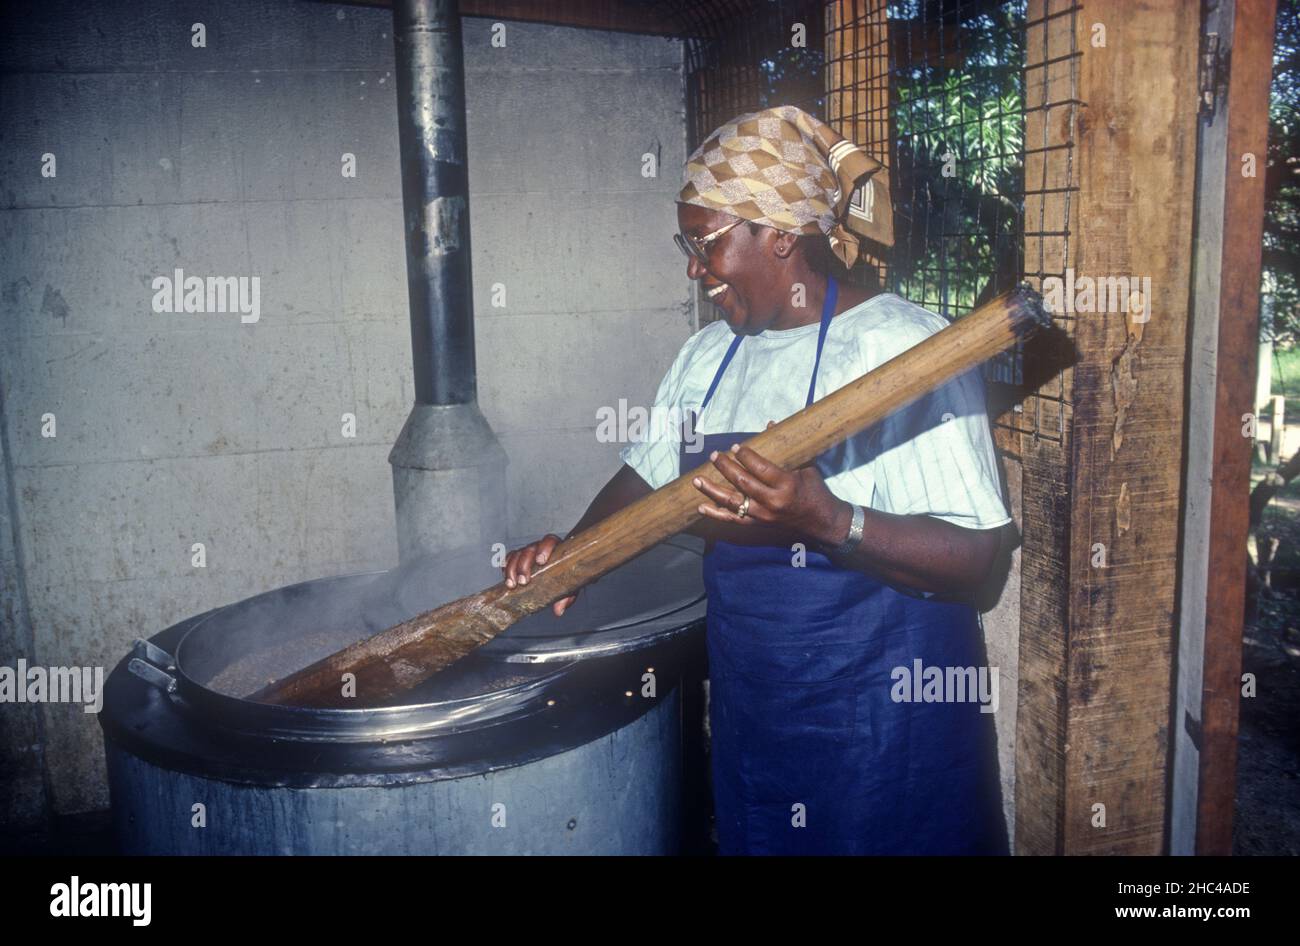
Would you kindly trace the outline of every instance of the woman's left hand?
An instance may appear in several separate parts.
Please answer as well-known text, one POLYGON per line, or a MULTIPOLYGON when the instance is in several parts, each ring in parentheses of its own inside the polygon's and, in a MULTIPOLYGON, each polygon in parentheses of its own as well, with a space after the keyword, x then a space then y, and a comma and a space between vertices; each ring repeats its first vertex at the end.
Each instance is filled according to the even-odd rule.
POLYGON ((817 468, 812 464, 788 472, 744 445, 727 452, 716 452, 709 457, 732 488, 716 485, 701 477, 693 478, 693 485, 713 501, 699 506, 701 514, 720 521, 745 526, 757 524, 773 526, 803 535, 825 544, 838 544, 847 533, 853 507, 831 494, 817 468), (747 498, 748 506, 743 517, 737 513, 747 498))

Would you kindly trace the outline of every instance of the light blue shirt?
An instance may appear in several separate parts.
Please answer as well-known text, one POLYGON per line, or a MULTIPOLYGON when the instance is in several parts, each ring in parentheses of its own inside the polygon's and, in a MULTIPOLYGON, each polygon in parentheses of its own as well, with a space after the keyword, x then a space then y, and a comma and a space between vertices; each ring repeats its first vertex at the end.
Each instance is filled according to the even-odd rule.
MULTIPOLYGON (((828 451, 817 463, 831 492, 848 502, 899 515, 926 514, 967 528, 990 529, 1011 521, 1003 500, 980 372, 974 369, 828 451)), ((769 420, 780 421, 803 408, 814 361, 819 326, 817 322, 784 331, 767 331, 743 339, 696 427, 695 434, 763 430, 769 420)), ((875 368, 948 325, 948 320, 892 293, 882 293, 833 318, 827 331, 814 395, 817 400, 875 368)), ((651 414, 677 418, 689 410, 697 411, 734 335, 724 321, 714 322, 689 337, 658 387, 651 414)), ((619 456, 655 489, 678 477, 681 432, 675 423, 652 423, 641 439, 626 446, 619 456)))

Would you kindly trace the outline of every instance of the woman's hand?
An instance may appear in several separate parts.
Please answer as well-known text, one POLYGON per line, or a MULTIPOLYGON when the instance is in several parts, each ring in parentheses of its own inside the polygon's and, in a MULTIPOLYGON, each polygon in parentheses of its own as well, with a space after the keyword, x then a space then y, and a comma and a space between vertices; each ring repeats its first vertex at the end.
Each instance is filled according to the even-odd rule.
MULTIPOLYGON (((562 540, 554 534, 548 534, 534 542, 508 553, 502 569, 508 588, 514 588, 516 584, 526 585, 534 567, 545 565, 554 549, 562 540)), ((553 603, 552 610, 556 617, 562 616, 565 611, 576 599, 578 592, 553 603)))
POLYGON ((776 527, 806 536, 820 543, 833 546, 839 544, 848 532, 852 516, 852 505, 832 495, 816 466, 810 464, 793 471, 787 471, 766 459, 749 447, 733 447, 732 451, 711 453, 710 459, 732 487, 716 485, 700 477, 693 478, 693 485, 713 501, 699 506, 701 514, 720 521, 750 527, 757 523, 776 527), (750 503, 743 518, 737 512, 747 497, 750 503))

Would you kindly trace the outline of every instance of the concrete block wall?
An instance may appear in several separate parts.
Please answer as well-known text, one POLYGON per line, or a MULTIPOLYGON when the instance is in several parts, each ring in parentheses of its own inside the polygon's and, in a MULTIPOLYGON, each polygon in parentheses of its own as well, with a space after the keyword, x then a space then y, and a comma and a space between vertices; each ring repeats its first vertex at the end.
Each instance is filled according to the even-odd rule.
MULTIPOLYGON (((0 437, 0 663, 113 667, 133 641, 194 613, 297 580, 389 566, 397 561, 388 452, 412 402, 390 13, 383 9, 278 0, 214 2, 19 0, 0 11, 0 437), (244 325, 238 313, 154 313, 151 280, 177 268, 189 275, 260 276, 260 320, 244 325), (356 155, 356 178, 339 173, 344 152, 356 155), (342 436, 342 414, 356 414, 356 438, 342 436), (193 567, 191 545, 206 545, 207 567, 193 567), (57 177, 40 175, 46 153, 56 156, 57 177), (206 49, 191 45, 195 22, 206 28, 206 49), (45 414, 56 416, 56 437, 41 436, 45 414)), ((682 44, 666 39, 507 22, 504 47, 493 47, 490 20, 464 19, 478 380, 481 406, 509 454, 510 540, 569 528, 617 465, 618 445, 596 442, 596 409, 624 398, 644 405, 695 322, 684 264, 670 240, 685 139, 682 44), (646 152, 658 156, 659 177, 641 175, 646 152)), ((0 706, 0 827, 107 805, 98 725, 79 705, 4 704, 0 706)))

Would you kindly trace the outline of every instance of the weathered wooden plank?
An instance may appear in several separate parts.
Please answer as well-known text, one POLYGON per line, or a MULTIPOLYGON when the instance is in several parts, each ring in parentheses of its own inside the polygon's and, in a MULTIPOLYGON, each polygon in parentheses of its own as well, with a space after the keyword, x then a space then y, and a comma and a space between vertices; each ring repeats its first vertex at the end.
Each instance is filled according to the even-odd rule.
POLYGON ((1044 191, 1026 204, 1026 272, 1044 276, 1072 269, 1076 278, 1149 277, 1150 289, 1130 313, 1128 298, 1092 297, 1092 309, 1067 316, 1077 351, 1077 365, 1026 405, 1041 435, 1060 422, 1062 441, 1023 435, 1025 530, 1021 582, 1020 690, 1017 764, 1017 850, 1024 853, 1159 853, 1164 849, 1170 689, 1183 445, 1183 403, 1196 138, 1197 19, 1175 4, 1134 6, 1114 0, 1089 0, 1075 13, 1065 1, 1037 0, 1029 5, 1028 65, 1050 59, 1054 65, 1027 73, 1027 106, 1051 106, 1027 116, 1026 148, 1042 150, 1026 162, 1026 189, 1044 191))
MULTIPOLYGON (((1022 527, 1020 599, 1019 686, 1017 711, 1015 849, 1018 854, 1054 854, 1063 851, 1062 821, 1064 800, 1067 691, 1065 686, 1070 492, 1068 405, 1062 406, 1067 377, 1052 377, 1023 405, 1024 416, 1010 419, 1028 429, 1020 443, 1022 527), (1042 403, 1053 404, 1067 416, 1053 418, 1043 427, 1042 403), (1054 437, 1035 436, 1036 432, 1058 434, 1054 437)), ((1071 260, 1069 238, 1044 234, 1078 232, 1078 201, 1070 203, 1059 189, 1072 185, 1074 95, 1077 82, 1073 17, 1048 15, 1065 6, 1057 0, 1030 0, 1027 11, 1025 91, 1025 275, 1028 282, 1039 287, 1044 275, 1062 273, 1071 260)), ((1025 355, 1027 371, 1036 356, 1031 349, 1025 355)), ((1068 330, 1071 322, 1059 317, 1057 322, 1068 330)))
POLYGON ((1065 853, 1159 854, 1164 848, 1170 695, 1183 451, 1184 374, 1188 337, 1196 141, 1198 19, 1179 4, 1133 5, 1115 0, 1087 2, 1079 18, 1081 108, 1078 133, 1079 210, 1078 275, 1150 278, 1149 321, 1142 312, 1079 313, 1074 335, 1080 358, 1072 379, 1071 502, 1066 686, 1068 698, 1063 843, 1065 853), (1096 23, 1105 27, 1105 46, 1094 46, 1096 23), (1094 822, 1097 805, 1104 806, 1105 825, 1094 822), (1098 546, 1104 546, 1105 566, 1095 566, 1098 546))
POLYGON ((1214 296, 1203 309, 1213 316, 1214 350, 1205 362, 1193 362, 1193 373, 1202 363, 1210 376, 1199 380, 1213 396, 1208 455, 1189 457, 1189 483, 1208 482, 1208 529, 1202 610, 1184 597, 1183 623, 1196 622, 1203 642, 1200 687, 1186 694, 1187 727, 1181 713, 1175 721, 1188 739, 1199 731, 1195 817, 1195 854, 1231 854, 1232 843, 1245 581, 1245 549, 1249 514, 1249 480, 1252 440, 1241 435, 1241 418, 1254 410, 1264 190, 1275 0, 1238 0, 1218 4, 1220 22, 1230 17, 1229 30, 1219 32, 1221 46, 1231 46, 1231 69, 1226 89, 1218 92, 1218 111, 1226 113, 1226 122, 1216 121, 1224 136, 1213 171, 1221 176, 1217 206, 1206 207, 1202 189, 1202 211, 1218 218, 1210 232, 1217 237, 1207 271, 1214 283, 1203 288, 1214 296), (1255 176, 1243 175, 1243 160, 1254 155, 1255 176))

